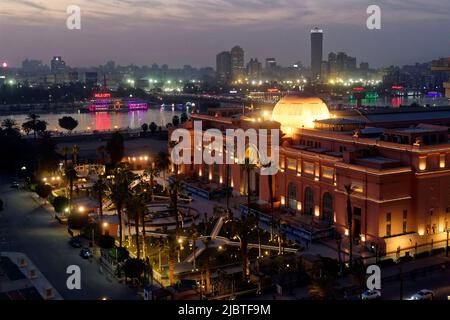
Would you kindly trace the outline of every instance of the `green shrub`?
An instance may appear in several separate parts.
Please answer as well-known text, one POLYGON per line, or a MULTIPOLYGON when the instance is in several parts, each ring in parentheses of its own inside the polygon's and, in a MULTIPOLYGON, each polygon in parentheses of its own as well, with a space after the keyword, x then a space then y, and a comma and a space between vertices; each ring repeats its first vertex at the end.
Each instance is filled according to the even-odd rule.
POLYGON ((56 212, 60 213, 64 212, 65 209, 69 207, 69 199, 65 197, 61 196, 59 196, 54 199, 52 204, 53 204, 54 207, 56 212))
POLYGON ((114 247, 115 239, 112 237, 108 235, 102 235, 96 238, 96 240, 98 246, 104 249, 110 249, 114 247))
POLYGON ((120 248, 114 247, 116 248, 112 248, 109 252, 109 256, 113 259, 116 259, 117 257, 117 261, 120 262, 127 260, 129 257, 129 253, 127 249, 125 248, 120 248))
POLYGON ((68 220, 68 226, 70 229, 77 230, 81 230, 88 225, 88 215, 84 214, 73 213, 69 215, 68 220))
POLYGON ((445 248, 436 248, 432 250, 431 254, 434 255, 442 254, 445 250, 445 248))
POLYGON ((38 195, 40 197, 45 199, 49 197, 52 191, 52 187, 50 185, 42 184, 38 184, 35 189, 35 191, 38 195))
POLYGON ((123 267, 123 271, 124 271, 126 277, 131 278, 139 278, 142 274, 144 271, 144 264, 141 260, 133 258, 128 258, 130 259, 127 259, 123 267))
POLYGON ((418 259, 430 256, 430 252, 428 251, 423 251, 425 252, 418 253, 414 255, 414 258, 418 259))

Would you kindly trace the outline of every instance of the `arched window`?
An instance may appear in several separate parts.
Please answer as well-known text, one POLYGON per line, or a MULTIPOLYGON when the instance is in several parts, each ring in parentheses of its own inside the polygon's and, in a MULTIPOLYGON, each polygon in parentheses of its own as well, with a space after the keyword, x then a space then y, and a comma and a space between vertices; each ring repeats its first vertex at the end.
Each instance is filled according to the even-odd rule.
POLYGON ((305 190, 304 197, 304 214, 311 215, 311 217, 314 213, 314 194, 313 190, 309 187, 308 186, 305 190))
POLYGON ((297 208, 297 189, 296 184, 291 182, 288 186, 288 205, 290 209, 296 210, 297 208))
POLYGON ((323 194, 322 212, 322 216, 323 220, 330 222, 334 222, 334 219, 333 198, 331 194, 332 193, 327 192, 323 194))

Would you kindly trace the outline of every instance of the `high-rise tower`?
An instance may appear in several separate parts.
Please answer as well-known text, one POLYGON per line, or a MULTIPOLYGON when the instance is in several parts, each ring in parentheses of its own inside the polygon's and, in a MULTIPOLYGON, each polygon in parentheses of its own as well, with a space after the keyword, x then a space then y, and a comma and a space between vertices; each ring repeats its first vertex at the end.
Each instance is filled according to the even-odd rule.
POLYGON ((321 79, 321 70, 323 54, 323 30, 317 27, 316 27, 311 30, 311 72, 313 81, 321 79))

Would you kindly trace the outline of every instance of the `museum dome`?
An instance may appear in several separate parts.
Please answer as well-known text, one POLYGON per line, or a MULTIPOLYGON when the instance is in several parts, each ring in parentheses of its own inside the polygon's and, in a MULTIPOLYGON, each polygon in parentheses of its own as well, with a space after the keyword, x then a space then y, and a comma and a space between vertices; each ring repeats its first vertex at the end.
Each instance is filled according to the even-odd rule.
POLYGON ((305 97, 293 95, 289 95, 282 98, 275 106, 272 112, 272 120, 280 123, 283 132, 288 133, 292 132, 294 128, 314 128, 314 121, 331 118, 327 105, 319 98, 315 97, 305 97))

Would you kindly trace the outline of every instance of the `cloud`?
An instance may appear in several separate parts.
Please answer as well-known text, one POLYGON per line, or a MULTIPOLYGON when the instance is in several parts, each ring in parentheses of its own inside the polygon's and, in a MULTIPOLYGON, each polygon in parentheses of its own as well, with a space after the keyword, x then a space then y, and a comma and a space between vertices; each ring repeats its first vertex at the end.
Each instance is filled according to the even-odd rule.
POLYGON ((43 6, 43 1, 35 0, 3 0, 0 9, 0 14, 9 18, 9 23, 26 24, 29 17, 33 18, 30 23, 50 24, 63 19, 67 16, 65 10, 68 5, 75 4, 81 6, 83 17, 112 21, 120 18, 120 25, 136 26, 144 24, 162 25, 172 23, 180 23, 180 27, 187 28, 203 28, 207 26, 266 26, 270 23, 285 26, 298 25, 331 24, 335 23, 351 25, 365 20, 366 16, 365 8, 369 5, 375 3, 381 6, 383 19, 397 22, 404 21, 447 18, 450 11, 447 0, 429 0, 425 2, 421 0, 379 0, 375 1, 363 0, 254 0, 46 0, 43 6), (38 12, 40 20, 35 16, 38 12))

